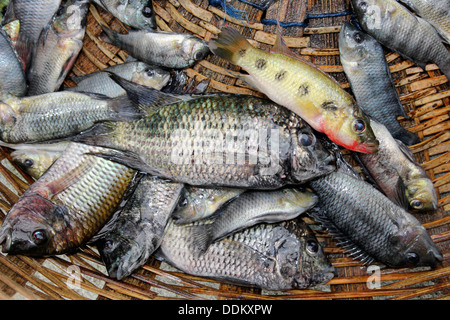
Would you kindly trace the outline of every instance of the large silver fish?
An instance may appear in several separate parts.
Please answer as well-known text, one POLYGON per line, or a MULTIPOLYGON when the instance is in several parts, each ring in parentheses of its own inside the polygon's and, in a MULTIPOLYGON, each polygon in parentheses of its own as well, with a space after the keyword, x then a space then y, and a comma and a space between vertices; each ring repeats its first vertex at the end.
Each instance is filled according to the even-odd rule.
POLYGON ((149 175, 144 175, 141 179, 124 207, 120 212, 117 218, 113 218, 105 227, 106 231, 101 231, 100 239, 96 241, 96 245, 110 276, 120 280, 129 275, 139 267, 143 265, 158 247, 161 241, 163 234, 172 212, 178 201, 184 185, 160 179, 149 175))
POLYGON ((400 54, 406 58, 412 61, 425 70, 426 63, 435 63, 446 76, 450 80, 450 53, 442 42, 440 37, 432 25, 431 25, 423 19, 413 14, 402 5, 395 0, 352 0, 353 7, 362 28, 368 33, 388 48, 400 54))
POLYGON ((400 100, 392 79, 388 64, 384 54, 384 50, 379 42, 365 32, 358 29, 350 23, 347 23, 342 26, 339 37, 339 43, 340 59, 346 75, 348 78, 353 92, 360 108, 368 115, 379 122, 385 125, 394 137, 407 145, 417 144, 421 141, 418 136, 402 127, 398 121, 396 116, 401 116, 409 118, 400 100))
POLYGON ((196 247, 194 233, 199 221, 192 225, 178 225, 170 223, 163 238, 158 255, 170 264, 188 274, 216 279, 249 286, 255 286, 270 290, 302 289, 327 282, 333 278, 335 270, 327 258, 310 228, 302 220, 291 220, 275 224, 259 224, 255 226, 233 234, 212 244, 204 253, 196 247))
POLYGON ((0 29, 0 98, 3 99, 12 96, 20 97, 26 95, 27 86, 25 74, 23 66, 9 37, 5 30, 0 29))
POLYGON ((89 6, 89 0, 70 0, 65 3, 61 11, 45 28, 41 34, 31 64, 28 76, 29 87, 27 95, 32 96, 57 91, 71 69, 81 50, 83 45, 83 40, 85 33, 87 17, 89 6))

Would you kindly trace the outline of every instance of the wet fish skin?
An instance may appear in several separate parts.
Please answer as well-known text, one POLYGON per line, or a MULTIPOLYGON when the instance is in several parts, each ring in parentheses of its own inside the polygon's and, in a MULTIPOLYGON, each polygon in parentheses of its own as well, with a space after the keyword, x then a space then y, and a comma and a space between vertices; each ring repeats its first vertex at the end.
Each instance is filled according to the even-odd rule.
MULTIPOLYGON (((333 156, 316 141, 313 130, 295 114, 269 100, 250 96, 219 94, 188 98, 184 101, 159 106, 155 112, 136 121, 124 122, 110 122, 97 125, 93 130, 70 138, 74 141, 110 148, 117 150, 99 156, 125 164, 131 167, 154 175, 181 183, 204 187, 221 187, 274 189, 290 183, 302 183, 314 177, 328 173, 334 169, 333 156), (239 143, 232 143, 236 138, 239 143)), ((149 98, 148 91, 163 100, 166 94, 151 88, 146 88, 145 98, 149 98)))
POLYGON ((102 28, 106 36, 101 39, 126 51, 133 57, 148 64, 175 69, 180 69, 188 67, 205 58, 209 51, 208 45, 204 40, 189 34, 159 31, 129 30, 128 34, 120 34, 106 26, 102 25, 102 28))
POLYGON ((368 33, 388 48, 400 54, 404 57, 412 61, 425 70, 426 64, 431 63, 435 63, 446 76, 450 80, 450 53, 442 42, 440 37, 432 26, 423 19, 414 15, 398 2, 394 0, 352 0, 353 7, 362 28, 368 33))
POLYGON ((59 8, 62 0, 11 0, 10 4, 12 8, 15 17, 19 20, 21 25, 16 49, 23 63, 24 69, 27 73, 30 67, 31 59, 41 33, 44 28, 52 18, 59 8))
POLYGON ((295 188, 286 188, 282 189, 265 191, 248 191, 232 201, 223 208, 214 220, 214 222, 205 226, 205 230, 199 230, 195 237, 197 237, 199 247, 205 250, 211 243, 232 233, 255 225, 259 223, 274 223, 293 219, 306 211, 316 205, 318 198, 315 194, 309 191, 295 188))
POLYGON ((0 29, 0 97, 3 99, 12 96, 20 97, 25 95, 27 90, 27 85, 25 75, 22 64, 8 35, 3 29, 0 29))
POLYGON ((93 2, 111 13, 111 14, 122 22, 136 29, 139 29, 152 31, 157 28, 152 1, 150 0, 93 0, 93 2))
POLYGON ((350 81, 351 87, 359 106, 370 117, 385 125, 396 139, 400 140, 407 145, 417 144, 421 141, 418 136, 402 127, 398 121, 396 116, 401 116, 409 118, 398 96, 381 44, 368 34, 347 22, 341 29, 339 39, 340 59, 346 75, 350 81))
POLYGON ((436 210, 438 206, 438 201, 436 192, 433 183, 421 165, 417 163, 411 151, 400 141, 394 139, 383 125, 372 120, 372 127, 380 143, 379 151, 375 154, 369 155, 358 155, 359 158, 383 192, 387 195, 388 198, 395 202, 400 206, 404 206, 406 210, 413 210, 417 212, 426 212, 436 210))
POLYGON ((178 201, 184 185, 175 183, 145 174, 140 180, 135 190, 125 206, 116 218, 106 226, 107 231, 96 241, 96 245, 108 271, 109 276, 120 280, 128 276, 147 261, 150 256, 159 246, 166 226, 173 210, 178 201))
POLYGON ((11 97, 0 102, 0 137, 3 142, 10 143, 29 143, 47 141, 66 137, 78 133, 91 127, 98 121, 109 120, 126 120, 139 118, 142 112, 138 106, 134 104, 125 96, 114 98, 94 94, 60 91, 29 97, 11 97))
POLYGON ((67 141, 62 141, 62 142, 47 144, 16 144, 9 146, 15 150, 9 154, 12 159, 19 167, 36 180, 41 177, 48 168, 52 165, 70 143, 67 141))
POLYGON ((113 80, 109 77, 108 73, 113 73, 125 79, 144 86, 149 86, 159 90, 163 88, 170 80, 170 72, 158 67, 149 65, 139 61, 130 61, 103 69, 99 71, 80 77, 72 78, 77 83, 77 87, 65 88, 65 90, 71 91, 96 93, 105 95, 109 97, 116 97, 127 94, 125 90, 113 80))
POLYGON ((188 274, 216 279, 242 285, 255 286, 269 290, 278 290, 301 289, 316 285, 325 283, 332 279, 335 271, 310 228, 301 220, 297 219, 274 224, 260 224, 236 233, 214 243, 203 253, 197 248, 194 242, 193 232, 200 222, 196 222, 192 225, 177 225, 170 223, 167 228, 157 255, 173 266, 188 274))
POLYGON ((28 75, 29 88, 27 95, 32 96, 57 91, 65 79, 82 49, 86 27, 87 17, 90 2, 87 0, 70 0, 65 3, 61 11, 44 29, 39 38, 28 75))
POLYGON ((443 260, 442 254, 433 242, 427 231, 414 216, 395 204, 364 180, 355 178, 341 172, 336 172, 312 181, 310 185, 319 198, 318 205, 309 211, 312 216, 323 224, 338 241, 339 245, 343 246, 351 256, 368 264, 374 260, 391 267, 405 267, 428 266, 434 267, 443 260))
POLYGON ((72 142, 54 164, 43 176, 30 186, 9 211, 0 229, 0 243, 4 253, 34 256, 45 256, 69 253, 84 244, 96 234, 120 205, 122 197, 133 182, 135 171, 124 166, 93 156, 86 153, 100 151, 99 147, 92 147, 72 142))
POLYGON ((273 52, 269 52, 253 47, 235 28, 224 26, 216 39, 211 39, 209 43, 210 49, 216 55, 244 69, 249 75, 237 74, 235 75, 267 95, 270 99, 294 112, 300 116, 317 131, 324 133, 334 142, 350 150, 359 152, 372 153, 377 150, 377 142, 370 127, 369 120, 360 109, 352 96, 343 89, 338 82, 309 62, 296 55, 285 46, 279 36, 273 52))
POLYGON ((450 3, 445 0, 398 0, 405 4, 414 11, 420 16, 434 26, 443 39, 450 45, 450 3))
POLYGON ((201 188, 190 186, 186 186, 179 203, 175 209, 172 216, 176 218, 175 223, 178 224, 183 224, 192 222, 206 218, 211 216, 224 205, 237 197, 247 190, 243 189, 233 188, 201 188))

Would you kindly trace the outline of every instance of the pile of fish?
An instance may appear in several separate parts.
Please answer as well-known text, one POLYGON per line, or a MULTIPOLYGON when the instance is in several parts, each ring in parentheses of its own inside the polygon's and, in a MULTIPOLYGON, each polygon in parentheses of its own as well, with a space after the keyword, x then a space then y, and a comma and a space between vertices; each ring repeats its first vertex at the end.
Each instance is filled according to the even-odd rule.
MULTIPOLYGON (((1 30, 0 54, 5 62, 0 64, 0 138, 3 146, 14 149, 10 157, 36 179, 9 211, 0 229, 0 242, 3 253, 44 256, 72 253, 85 244, 96 245, 111 278, 124 279, 154 256, 187 273, 272 290, 304 288, 328 282, 336 272, 310 228, 301 218, 306 214, 321 223, 349 255, 368 264, 376 262, 392 267, 436 266, 443 258, 427 231, 413 215, 437 209, 437 198, 433 184, 407 147, 421 140, 398 124, 397 115, 408 117, 399 100, 384 57, 382 43, 421 65, 433 61, 449 77, 450 55, 432 26, 393 0, 352 1, 363 31, 349 23, 342 26, 339 42, 342 62, 355 97, 346 91, 331 77, 287 48, 279 34, 272 52, 255 48, 236 30, 226 25, 209 43, 192 35, 158 31, 151 1, 88 0, 45 1, 11 0, 3 20, 4 24, 19 20, 20 28, 16 37, 1 30), (82 47, 89 6, 94 4, 109 12, 130 28, 127 34, 121 34, 102 24, 102 39, 128 52, 131 58, 124 63, 80 77, 71 77, 77 86, 68 89, 62 85, 82 47), (222 93, 206 93, 205 86, 186 88, 184 69, 213 53, 247 72, 233 74, 265 94, 268 98, 222 93), (357 173, 340 152, 347 148, 361 164, 367 177, 357 173), (380 27, 371 22, 373 11, 380 14, 380 27), (397 19, 404 24, 392 34, 390 24, 398 24, 397 19)), ((409 2, 425 20, 429 12, 422 1, 409 2)))

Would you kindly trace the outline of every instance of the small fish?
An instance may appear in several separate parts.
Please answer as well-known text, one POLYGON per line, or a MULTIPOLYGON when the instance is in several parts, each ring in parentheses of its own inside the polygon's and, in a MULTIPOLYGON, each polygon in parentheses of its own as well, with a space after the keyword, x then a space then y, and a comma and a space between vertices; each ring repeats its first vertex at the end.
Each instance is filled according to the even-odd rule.
POLYGON ((13 15, 20 21, 20 29, 16 48, 17 52, 23 63, 24 69, 27 73, 30 67, 30 64, 33 53, 36 48, 40 34, 44 28, 50 21, 60 7, 61 0, 11 0, 10 4, 13 15))
POLYGON ((173 97, 152 88, 139 86, 145 99, 159 101, 160 105, 154 112, 138 120, 126 122, 107 122, 99 124, 89 131, 69 138, 73 141, 115 149, 108 153, 97 155, 127 165, 135 169, 177 182, 202 187, 219 187, 275 189, 288 184, 301 183, 334 170, 334 157, 317 142, 313 131, 300 117, 269 100, 251 96, 227 94, 216 94, 186 97, 180 102, 166 104, 167 99, 173 102, 173 97))
POLYGON ((36 180, 42 176, 47 169, 56 161, 68 145, 69 141, 61 141, 63 142, 44 144, 16 144, 9 146, 15 150, 10 155, 12 159, 19 167, 36 180))
POLYGON ((133 184, 136 172, 122 165, 86 154, 100 151, 101 148, 72 143, 48 170, 34 183, 29 187, 9 211, 0 229, 0 244, 4 253, 34 256, 43 256, 63 254, 71 252, 91 239, 108 220, 119 206, 122 198, 129 187, 133 184))
POLYGON ((438 205, 437 195, 433 184, 431 180, 424 169, 418 164, 409 148, 400 141, 394 139, 385 126, 372 120, 372 127, 380 143, 379 151, 375 154, 369 155, 357 154, 359 159, 380 188, 390 199, 406 209, 411 209, 420 212, 436 210, 438 205))
POLYGON ((160 179, 152 176, 147 175, 142 177, 127 203, 116 218, 109 222, 104 233, 96 243, 98 249, 101 257, 108 271, 109 276, 120 280, 129 275, 145 263, 153 252, 159 247, 165 228, 178 201, 184 185, 160 179))
POLYGON ((104 25, 101 26, 106 36, 102 40, 126 51, 133 57, 148 64, 160 66, 168 68, 179 69, 191 66, 196 62, 202 60, 210 52, 207 43, 203 40, 195 36, 189 34, 159 31, 128 30, 128 34, 120 34, 104 25))
POLYGON ((269 290, 279 290, 302 289, 317 285, 326 283, 334 277, 335 271, 325 254, 311 229, 301 220, 297 219, 274 224, 260 224, 236 233, 214 243, 203 253, 196 247, 193 235, 200 222, 190 225, 177 225, 171 222, 167 228, 159 250, 157 256, 175 267, 188 274, 216 279, 242 285, 253 286, 269 290))
POLYGON ((316 131, 325 133, 333 142, 350 150, 365 153, 374 153, 377 149, 378 143, 371 129, 369 120, 359 108, 352 96, 341 87, 338 82, 309 62, 291 52, 282 42, 280 36, 278 36, 274 52, 268 52, 254 47, 234 28, 225 26, 216 38, 210 40, 209 45, 212 52, 222 58, 241 67, 248 72, 248 75, 238 74, 239 77, 268 96, 272 100, 294 112, 304 119, 316 131))
POLYGON ((398 206, 367 182, 344 173, 334 172, 329 175, 316 179, 310 183, 312 188, 319 198, 318 205, 307 211, 311 216, 323 224, 328 230, 330 234, 338 240, 338 245, 344 248, 349 255, 364 262, 364 264, 369 264, 373 261, 377 261, 391 267, 397 267, 436 266, 443 258, 442 254, 433 242, 428 232, 413 215, 398 206))
POLYGON ((434 26, 443 39, 450 45, 450 2, 447 0, 398 0, 405 4, 420 16, 434 26))
POLYGON ((103 70, 91 73, 84 76, 71 78, 78 86, 70 88, 64 88, 69 91, 86 92, 103 94, 111 98, 126 94, 126 91, 119 85, 109 77, 108 73, 113 73, 129 81, 145 86, 149 86, 159 90, 163 88, 169 81, 171 79, 170 72, 155 66, 151 66, 139 61, 130 61, 103 69, 103 70))
POLYGON ((17 97, 21 97, 25 95, 27 90, 27 86, 26 79, 22 64, 8 35, 3 29, 0 29, 0 98, 3 99, 13 96, 17 97))
POLYGON ((246 189, 228 188, 202 188, 190 186, 186 186, 179 203, 174 211, 172 216, 176 218, 175 223, 180 224, 189 223, 209 217, 219 210, 222 206, 231 201, 243 193, 246 189))
POLYGON ((91 127, 98 121, 109 120, 126 120, 139 118, 142 114, 140 108, 129 100, 127 96, 123 96, 116 98, 110 98, 97 94, 60 91, 36 96, 19 98, 11 97, 0 102, 0 137, 3 142, 10 143, 29 143, 47 141, 66 137, 78 133, 91 127))
POLYGON ((310 191, 291 188, 265 191, 251 191, 244 193, 224 207, 217 215, 213 223, 205 225, 204 230, 199 228, 198 234, 194 235, 199 240, 195 242, 205 251, 211 243, 232 233, 255 225, 259 223, 274 223, 293 219, 313 207, 318 202, 318 197, 310 191))
POLYGON ((341 29, 339 39, 340 59, 346 75, 350 82, 352 90, 361 109, 369 116, 386 126, 393 136, 407 145, 417 144, 421 141, 418 136, 402 127, 398 121, 396 116, 401 116, 409 118, 400 100, 392 79, 388 64, 384 54, 384 50, 379 42, 366 33, 358 29, 350 23, 346 23, 341 29))
POLYGON ((395 0, 352 0, 353 7, 362 28, 369 34, 385 46, 413 62, 425 70, 426 65, 430 63, 435 63, 450 81, 450 53, 443 43, 436 30, 425 20, 413 14, 406 8, 395 0))
POLYGON ((93 2, 109 12, 120 21, 127 25, 136 29, 141 29, 151 31, 155 30, 157 26, 156 23, 152 0, 93 0, 93 2))
POLYGON ((66 1, 60 12, 44 29, 39 38, 28 75, 29 88, 27 95, 32 96, 57 91, 60 87, 81 51, 86 28, 87 16, 89 8, 89 0, 71 0, 66 1))

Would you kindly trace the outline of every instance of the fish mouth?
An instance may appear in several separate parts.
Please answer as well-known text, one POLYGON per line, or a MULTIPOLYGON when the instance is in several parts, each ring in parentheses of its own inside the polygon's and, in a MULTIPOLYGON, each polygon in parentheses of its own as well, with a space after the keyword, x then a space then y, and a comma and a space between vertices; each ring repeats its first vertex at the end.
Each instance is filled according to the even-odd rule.
POLYGON ((359 147, 354 150, 362 153, 371 154, 372 154, 377 152, 379 148, 379 141, 377 140, 373 140, 375 141, 371 141, 360 144, 359 147))
POLYGON ((10 227, 2 227, 2 229, 0 235, 0 244, 3 253, 9 253, 9 250, 10 252, 12 242, 11 229, 10 227))

